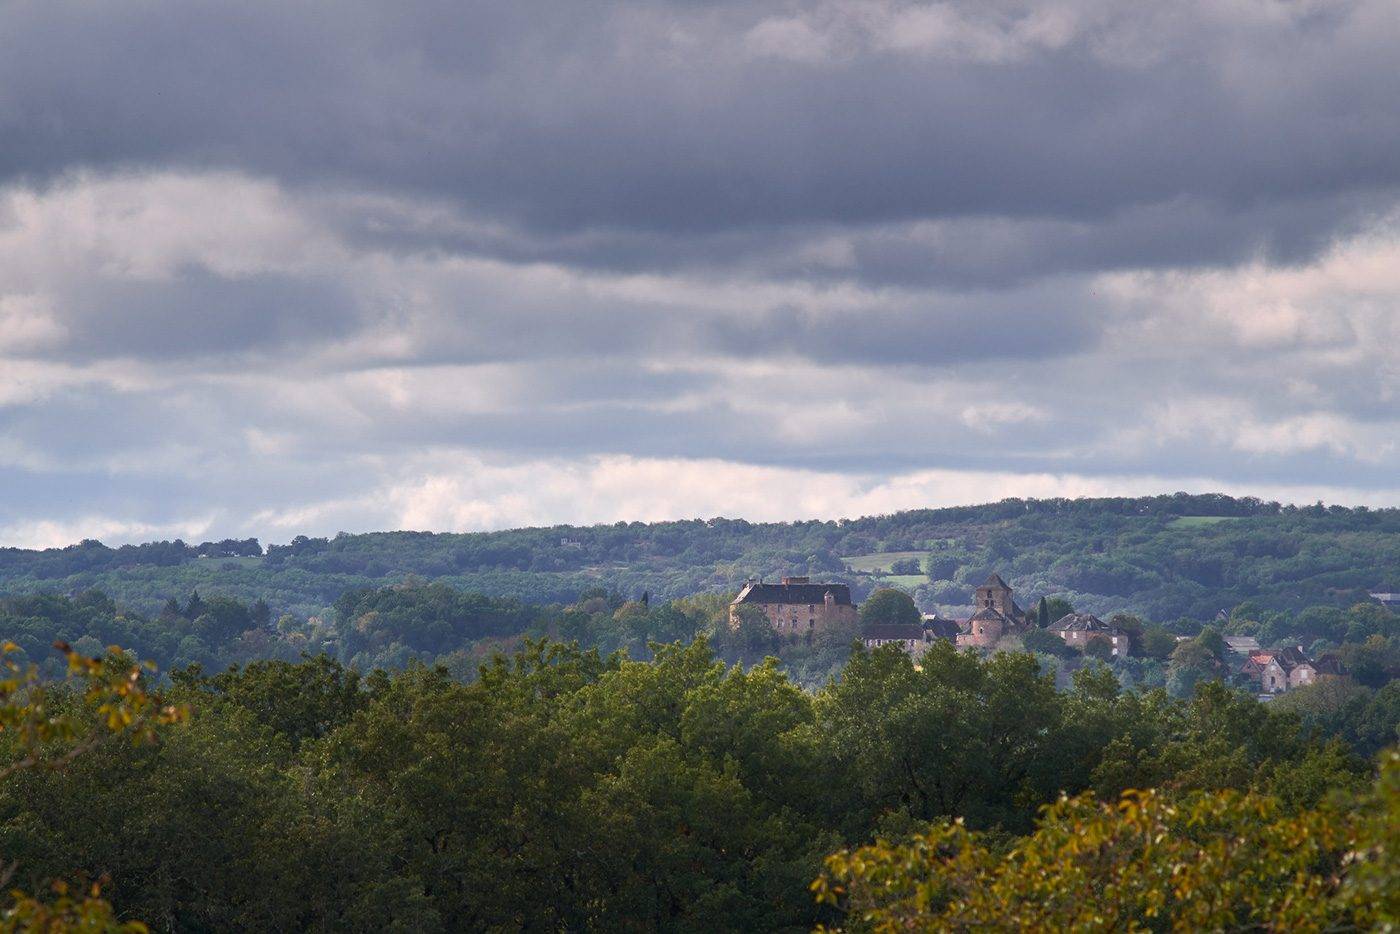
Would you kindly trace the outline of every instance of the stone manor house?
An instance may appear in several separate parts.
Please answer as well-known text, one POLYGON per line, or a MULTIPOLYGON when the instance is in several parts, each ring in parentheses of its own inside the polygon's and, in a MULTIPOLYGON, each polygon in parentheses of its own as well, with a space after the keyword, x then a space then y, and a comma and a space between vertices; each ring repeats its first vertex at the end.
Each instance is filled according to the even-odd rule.
POLYGON ((851 599, 849 586, 839 583, 812 584, 808 577, 784 577, 777 585, 751 579, 730 604, 730 626, 737 626, 741 607, 754 606, 763 612, 775 629, 784 634, 808 633, 843 624, 854 624, 858 618, 857 608, 851 599))

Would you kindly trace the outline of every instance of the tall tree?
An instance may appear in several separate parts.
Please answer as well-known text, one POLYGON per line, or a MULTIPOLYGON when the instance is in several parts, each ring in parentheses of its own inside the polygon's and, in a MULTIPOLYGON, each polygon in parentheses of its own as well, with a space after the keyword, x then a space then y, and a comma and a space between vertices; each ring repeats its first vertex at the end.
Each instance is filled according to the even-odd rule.
POLYGON ((877 590, 860 606, 860 618, 863 625, 890 624, 919 624, 923 618, 912 598, 902 591, 892 588, 882 588, 877 590))

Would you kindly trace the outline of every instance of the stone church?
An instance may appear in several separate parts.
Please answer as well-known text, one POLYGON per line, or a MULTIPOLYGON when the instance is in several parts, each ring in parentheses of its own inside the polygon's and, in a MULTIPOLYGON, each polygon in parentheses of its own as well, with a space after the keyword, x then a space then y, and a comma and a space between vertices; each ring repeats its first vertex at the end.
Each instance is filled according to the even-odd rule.
POLYGON ((962 622, 955 641, 958 646, 992 647, 1005 635, 1021 634, 1035 624, 1015 602, 1012 589, 998 574, 994 573, 976 591, 974 612, 967 620, 962 622))

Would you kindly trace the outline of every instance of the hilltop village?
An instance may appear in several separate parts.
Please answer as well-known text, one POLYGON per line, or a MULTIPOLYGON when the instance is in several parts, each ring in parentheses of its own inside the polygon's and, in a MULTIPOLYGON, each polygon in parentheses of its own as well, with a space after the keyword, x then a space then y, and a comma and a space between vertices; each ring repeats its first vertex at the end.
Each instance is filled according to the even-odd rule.
MULTIPOLYGON (((861 642, 869 649, 897 643, 916 660, 935 642, 943 639, 961 648, 993 651, 1004 639, 1042 632, 1058 638, 1070 649, 1110 658, 1127 657, 1132 643, 1132 632, 1089 613, 1069 612, 1052 621, 1046 616, 1047 602, 1042 598, 1035 613, 1028 613, 1016 602, 1012 588, 999 574, 993 573, 975 591, 974 604, 965 619, 951 619, 924 613, 920 622, 862 622, 860 608, 853 602, 848 584, 836 582, 815 583, 805 576, 784 577, 776 584, 751 579, 730 604, 730 625, 737 626, 746 607, 759 611, 779 634, 791 636, 811 635, 837 627, 859 626, 861 642)), ((1311 660, 1300 645, 1267 651, 1252 637, 1224 637, 1231 674, 1253 685, 1263 698, 1311 684, 1323 676, 1341 676, 1344 672, 1334 656, 1311 660)))

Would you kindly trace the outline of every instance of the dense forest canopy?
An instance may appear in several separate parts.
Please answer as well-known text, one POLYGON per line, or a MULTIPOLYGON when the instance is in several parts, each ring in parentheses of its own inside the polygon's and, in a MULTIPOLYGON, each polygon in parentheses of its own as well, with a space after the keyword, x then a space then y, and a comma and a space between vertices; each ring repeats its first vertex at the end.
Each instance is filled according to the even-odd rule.
MULTIPOLYGON (((1211 683, 1189 700, 1124 690, 1107 669, 1083 670, 1063 692, 1029 654, 982 657, 939 643, 918 667, 894 646, 853 655, 841 678, 816 691, 801 690, 772 663, 726 667, 702 641, 660 648, 649 662, 542 641, 488 663, 471 684, 422 666, 365 677, 328 659, 258 663, 212 676, 181 670, 157 698, 174 722, 153 742, 98 741, 64 762, 53 748, 34 767, 0 772, 0 843, 19 891, 42 892, 51 880, 104 880, 90 914, 145 921, 160 930, 806 930, 818 923, 864 929, 867 915, 932 927, 941 911, 968 913, 965 929, 1039 916, 1044 927, 1084 909, 1083 884, 1128 885, 1127 897, 1103 902, 1097 930, 1171 919, 1173 929, 1250 927, 1286 916, 1343 928, 1395 922, 1397 770, 1377 774, 1376 746, 1326 738, 1296 715, 1211 683), (1141 813, 1095 807, 1140 787, 1157 789, 1141 813), (1080 829, 1123 845, 1066 851, 1080 829), (1190 858, 1192 887, 1177 885, 1170 861, 1190 858), (1089 795, 1043 815, 1062 794, 1089 795), (1156 848, 1136 845, 1144 831, 1155 835, 1156 848)), ((81 722, 82 695, 55 691, 47 704, 81 722)), ((24 752, 14 732, 0 732, 0 762, 24 752)))

